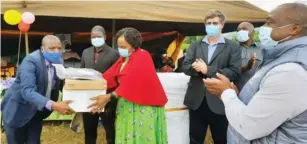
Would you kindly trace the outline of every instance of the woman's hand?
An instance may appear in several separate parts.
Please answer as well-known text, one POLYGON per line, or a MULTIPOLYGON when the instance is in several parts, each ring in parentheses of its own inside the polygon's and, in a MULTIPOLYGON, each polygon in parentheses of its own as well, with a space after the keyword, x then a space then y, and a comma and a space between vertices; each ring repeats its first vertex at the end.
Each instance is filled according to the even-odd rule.
POLYGON ((93 98, 90 99, 94 101, 96 101, 87 108, 91 108, 90 112, 93 113, 98 113, 103 112, 103 110, 106 105, 110 100, 110 95, 109 94, 105 95, 99 95, 93 98))

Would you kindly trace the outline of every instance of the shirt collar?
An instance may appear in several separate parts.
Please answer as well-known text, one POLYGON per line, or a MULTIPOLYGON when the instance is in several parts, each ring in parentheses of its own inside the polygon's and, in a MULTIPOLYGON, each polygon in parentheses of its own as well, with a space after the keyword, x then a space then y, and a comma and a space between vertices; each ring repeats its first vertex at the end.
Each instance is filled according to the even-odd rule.
MULTIPOLYGON (((212 45, 215 45, 221 43, 225 43, 225 38, 221 35, 218 40, 217 40, 215 44, 212 45)), ((210 44, 208 39, 208 35, 207 37, 206 35, 202 41, 208 43, 206 44, 210 44)))
MULTIPOLYGON (((251 48, 257 48, 257 45, 254 43, 252 43, 250 47, 251 48)), ((245 47, 246 48, 241 42, 240 45, 241 47, 245 47)))
POLYGON ((98 51, 97 48, 94 47, 94 51, 95 53, 99 53, 103 51, 105 49, 103 47, 99 48, 98 47, 98 51))
POLYGON ((45 61, 46 66, 47 66, 51 65, 51 61, 50 63, 46 58, 45 61))

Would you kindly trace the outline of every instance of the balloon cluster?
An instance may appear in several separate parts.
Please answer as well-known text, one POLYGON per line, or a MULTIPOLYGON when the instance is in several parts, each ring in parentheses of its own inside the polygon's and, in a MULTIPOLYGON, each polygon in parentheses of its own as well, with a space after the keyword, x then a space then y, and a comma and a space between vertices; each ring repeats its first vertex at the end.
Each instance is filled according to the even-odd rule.
POLYGON ((31 24, 35 21, 35 17, 33 13, 29 12, 25 12, 21 14, 19 11, 15 10, 7 10, 4 14, 4 19, 7 24, 12 25, 17 25, 18 23, 18 27, 20 31, 25 32, 29 31, 30 27, 31 24))

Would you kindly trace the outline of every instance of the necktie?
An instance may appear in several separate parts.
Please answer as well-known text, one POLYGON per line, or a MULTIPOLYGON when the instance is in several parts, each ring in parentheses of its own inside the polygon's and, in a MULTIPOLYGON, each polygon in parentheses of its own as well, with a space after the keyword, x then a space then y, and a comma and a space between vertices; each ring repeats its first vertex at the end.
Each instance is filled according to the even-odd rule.
POLYGON ((48 79, 48 83, 46 93, 46 97, 50 99, 51 97, 51 89, 52 85, 51 70, 51 65, 48 65, 47 67, 48 79))

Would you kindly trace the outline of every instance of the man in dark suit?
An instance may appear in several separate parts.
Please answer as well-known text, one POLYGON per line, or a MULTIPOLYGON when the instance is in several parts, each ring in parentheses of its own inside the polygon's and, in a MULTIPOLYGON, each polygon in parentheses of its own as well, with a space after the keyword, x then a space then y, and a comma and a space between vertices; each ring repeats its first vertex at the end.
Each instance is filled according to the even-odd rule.
POLYGON ((221 100, 209 93, 205 87, 202 79, 207 78, 215 77, 217 72, 218 72, 226 76, 232 81, 236 80, 240 76, 241 54, 241 50, 238 44, 223 37, 221 33, 225 21, 225 17, 219 10, 213 10, 206 14, 205 21, 206 31, 207 35, 201 40, 192 43, 185 57, 182 68, 186 75, 191 76, 184 102, 185 105, 189 107, 190 111, 190 144, 203 144, 206 134, 208 126, 209 124, 213 139, 215 144, 226 144, 226 134, 228 123, 227 119, 225 115, 224 106, 221 100))
MULTIPOLYGON (((93 46, 84 50, 82 55, 81 62, 81 68, 89 68, 94 69, 102 73, 103 73, 108 69, 116 62, 119 57, 118 51, 108 46, 105 42, 106 38, 106 34, 104 28, 100 26, 96 26, 92 28, 91 35, 91 41, 93 46)), ((100 115, 102 119, 104 127, 106 131, 107 143, 110 144, 115 144, 115 129, 114 125, 115 121, 115 117, 116 101, 113 101, 108 104, 105 109, 105 113, 99 114, 83 113, 83 118, 85 134, 85 144, 96 144, 97 134, 97 129, 99 117, 100 115)))
POLYGON ((4 127, 6 134, 8 144, 40 144, 40 139, 43 123, 43 119, 47 118, 52 112, 53 109, 61 114, 70 114, 74 111, 67 105, 71 102, 69 101, 57 102, 59 91, 61 88, 61 82, 57 76, 56 77, 55 69, 51 64, 53 63, 58 64, 62 64, 62 51, 63 51, 60 40, 56 36, 48 35, 43 38, 41 49, 37 50, 25 57, 18 70, 16 79, 8 90, 3 99, 1 106, 4 122, 4 127))

